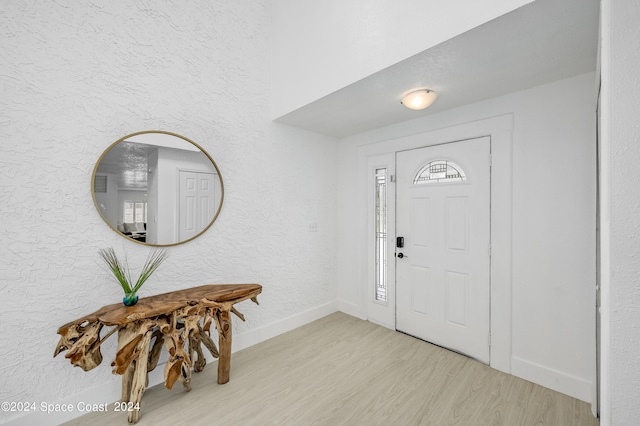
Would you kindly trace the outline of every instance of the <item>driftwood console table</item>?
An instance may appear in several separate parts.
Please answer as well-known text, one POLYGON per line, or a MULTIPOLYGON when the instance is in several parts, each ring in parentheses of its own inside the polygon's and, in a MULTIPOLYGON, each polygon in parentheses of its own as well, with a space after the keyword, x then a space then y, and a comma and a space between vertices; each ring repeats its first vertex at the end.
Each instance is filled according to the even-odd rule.
MULTIPOLYGON (((223 284, 219 285, 208 285, 142 298, 135 306, 125 306, 121 303, 106 306, 93 313, 61 326, 58 331, 61 337, 53 356, 67 350, 65 357, 74 365, 88 371, 102 363, 100 345, 114 333, 118 332, 118 349, 112 365, 114 374, 122 375, 122 401, 138 408, 147 384, 147 374, 156 367, 163 346, 168 350, 169 357, 164 370, 165 386, 170 390, 178 380, 188 392, 191 388, 191 367, 197 372, 202 371, 206 364, 202 344, 218 359, 218 384, 229 382, 232 335, 231 312, 244 321, 244 316, 234 308, 235 304, 250 299, 257 304, 257 296, 262 292, 262 286, 257 284, 223 284), (219 351, 209 334, 213 322, 218 333, 219 351), (100 336, 103 327, 113 327, 104 336, 100 336)), ((129 410, 129 423, 135 423, 140 419, 141 409, 129 410)))

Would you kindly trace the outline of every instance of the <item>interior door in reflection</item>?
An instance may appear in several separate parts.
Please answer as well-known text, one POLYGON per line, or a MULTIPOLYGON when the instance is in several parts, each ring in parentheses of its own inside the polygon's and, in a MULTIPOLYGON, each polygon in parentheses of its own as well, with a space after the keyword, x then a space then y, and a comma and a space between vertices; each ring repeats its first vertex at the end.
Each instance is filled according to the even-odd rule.
POLYGON ((216 193, 216 174, 208 173, 184 171, 180 171, 179 202, 179 240, 182 241, 192 238, 201 232, 212 220, 216 212, 219 201, 219 194, 216 193))

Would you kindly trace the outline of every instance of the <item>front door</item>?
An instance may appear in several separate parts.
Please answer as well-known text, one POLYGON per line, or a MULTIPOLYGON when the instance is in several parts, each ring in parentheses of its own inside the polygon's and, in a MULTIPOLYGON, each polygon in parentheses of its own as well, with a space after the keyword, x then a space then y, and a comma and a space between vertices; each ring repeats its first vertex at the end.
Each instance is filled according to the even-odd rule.
POLYGON ((400 331, 467 355, 485 363, 489 363, 490 299, 490 137, 472 139, 399 152, 396 157, 397 184, 396 189, 396 235, 404 240, 397 240, 396 257, 396 328, 400 331))

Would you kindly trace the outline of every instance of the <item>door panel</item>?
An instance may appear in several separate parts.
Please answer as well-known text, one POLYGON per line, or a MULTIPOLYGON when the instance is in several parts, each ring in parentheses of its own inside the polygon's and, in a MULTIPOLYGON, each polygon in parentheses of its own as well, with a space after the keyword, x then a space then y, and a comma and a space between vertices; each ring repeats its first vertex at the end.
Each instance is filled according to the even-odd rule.
POLYGON ((468 252, 468 222, 467 197, 447 197, 445 201, 446 203, 446 246, 448 250, 459 252, 468 252))
POLYGON ((405 237, 405 247, 396 251, 404 254, 396 259, 396 329, 468 355, 485 363, 489 363, 490 214, 490 139, 485 137, 476 139, 433 146, 397 153, 396 162, 397 183, 396 234, 405 237))
POLYGON ((445 317, 447 321, 452 324, 456 324, 463 327, 467 327, 468 307, 468 274, 450 271, 445 271, 446 308, 445 317))
POLYGON ((430 229, 429 225, 430 207, 431 207, 429 198, 415 198, 411 200, 412 209, 411 207, 411 232, 413 245, 417 247, 428 248, 431 240, 430 229))
POLYGON ((413 312, 428 316, 431 314, 430 301, 431 284, 430 269, 428 268, 417 266, 412 266, 411 286, 412 292, 411 302, 412 302, 411 308, 413 312))
POLYGON ((218 204, 215 201, 216 196, 215 191, 215 184, 216 174, 198 173, 199 190, 198 193, 198 203, 200 210, 200 214, 198 218, 199 221, 198 226, 200 230, 204 229, 210 222, 213 218, 216 212, 218 204))
POLYGON ((191 172, 180 172, 180 213, 179 218, 180 222, 180 233, 179 238, 189 238, 196 235, 197 206, 197 196, 198 192, 197 187, 197 173, 191 172))

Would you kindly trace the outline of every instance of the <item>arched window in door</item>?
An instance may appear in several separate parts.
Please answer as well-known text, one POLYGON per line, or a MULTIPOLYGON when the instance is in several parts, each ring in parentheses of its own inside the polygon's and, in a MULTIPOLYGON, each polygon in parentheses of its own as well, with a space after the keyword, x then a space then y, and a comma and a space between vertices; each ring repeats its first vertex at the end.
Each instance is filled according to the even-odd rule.
POLYGON ((414 178, 413 184, 445 183, 454 182, 462 182, 466 181, 466 175, 460 166, 448 160, 436 160, 430 162, 420 169, 414 178))

